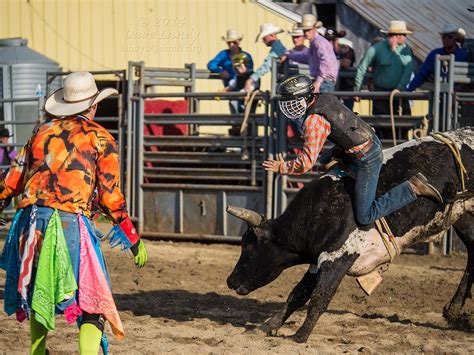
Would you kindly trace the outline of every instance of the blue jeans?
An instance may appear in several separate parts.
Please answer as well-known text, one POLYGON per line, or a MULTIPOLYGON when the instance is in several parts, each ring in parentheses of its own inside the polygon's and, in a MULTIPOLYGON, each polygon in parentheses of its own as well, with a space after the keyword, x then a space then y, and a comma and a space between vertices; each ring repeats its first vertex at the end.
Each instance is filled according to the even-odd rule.
POLYGON ((353 168, 355 176, 355 192, 354 203, 355 217, 358 223, 362 225, 366 225, 370 224, 380 217, 384 217, 416 200, 417 197, 411 188, 408 181, 403 182, 380 196, 376 198, 376 193, 379 176, 383 160, 383 155, 380 141, 376 135, 373 136, 374 143, 368 152, 361 158, 352 158, 353 168))
POLYGON ((319 92, 321 93, 334 91, 335 89, 335 83, 328 81, 323 81, 320 86, 319 92))

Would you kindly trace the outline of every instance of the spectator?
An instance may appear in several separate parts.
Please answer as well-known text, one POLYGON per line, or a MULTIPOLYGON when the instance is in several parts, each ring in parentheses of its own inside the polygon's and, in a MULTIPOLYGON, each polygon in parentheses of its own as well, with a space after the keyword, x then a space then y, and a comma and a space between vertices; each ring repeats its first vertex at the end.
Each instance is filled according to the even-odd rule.
POLYGON ((219 75, 222 80, 225 87, 229 86, 229 81, 234 78, 235 74, 233 67, 232 60, 232 56, 236 55, 240 53, 244 53, 248 58, 249 62, 247 67, 251 70, 253 69, 253 61, 251 55, 241 49, 240 44, 243 37, 237 30, 233 29, 227 29, 226 36, 222 36, 222 39, 228 44, 228 49, 224 50, 218 53, 213 59, 208 62, 207 66, 210 71, 214 73, 219 73, 219 75))
MULTIPOLYGON (((3 146, 1 147, 0 148, 0 166, 9 167, 12 161, 16 156, 17 154, 16 150, 13 147, 3 146)), ((12 137, 8 129, 4 128, 5 129, 0 129, 0 143, 4 145, 8 144, 9 142, 9 138, 12 137)), ((0 173, 4 172, 5 169, 1 168, 0 169, 0 173)))
POLYGON ((333 91, 334 89, 338 74, 339 65, 332 46, 326 39, 317 32, 317 29, 321 27, 322 23, 316 20, 315 16, 311 14, 304 14, 300 28, 304 31, 305 38, 309 40, 310 44, 307 61, 309 66, 311 76, 315 78, 314 89, 316 93, 321 92, 333 91))
MULTIPOLYGON (((338 41, 338 51, 337 56, 340 62, 340 67, 345 70, 350 70, 354 68, 355 59, 355 52, 353 48, 353 43, 345 38, 340 38, 338 41)), ((354 87, 354 77, 352 76, 353 72, 352 71, 351 76, 339 78, 339 91, 353 91, 354 87)), ((354 103, 353 98, 347 98, 343 100, 344 104, 350 109, 352 110, 354 103)))
MULTIPOLYGON (((227 91, 244 91, 245 83, 254 72, 248 67, 250 61, 248 57, 245 53, 240 53, 232 57, 233 62, 234 70, 236 74, 234 78, 229 81, 229 85, 224 89, 227 91)), ((244 99, 240 99, 238 100, 230 100, 229 103, 230 110, 232 114, 240 114, 244 113, 245 109, 244 99)), ((240 125, 233 125, 231 129, 229 129, 229 135, 236 136, 240 135, 240 125)), ((259 88, 260 80, 257 80, 252 86, 250 91, 253 91, 259 88)), ((256 106, 256 102, 252 105, 251 113, 255 112, 256 106)))
POLYGON ((343 31, 338 31, 334 28, 330 27, 331 28, 327 28, 323 35, 332 45, 333 46, 336 57, 338 57, 339 49, 339 39, 345 37, 347 32, 343 31))
MULTIPOLYGON (((465 32, 457 26, 451 24, 447 24, 440 33, 442 41, 443 47, 432 50, 428 55, 416 76, 412 79, 407 88, 408 91, 413 91, 429 79, 431 80, 434 73, 435 61, 436 54, 445 55, 455 54, 455 61, 462 62, 467 62, 468 53, 465 49, 461 48, 458 43, 464 39, 465 32)), ((446 72, 441 74, 445 76, 446 72)))
POLYGON ((298 63, 309 64, 307 63, 309 48, 305 46, 304 42, 305 40, 303 30, 298 28, 298 24, 294 24, 292 31, 289 34, 291 35, 294 46, 293 48, 286 52, 285 58, 292 57, 289 62, 290 65, 297 65, 298 63), (293 58, 299 58, 296 60, 293 58))
POLYGON ((244 90, 247 92, 251 91, 252 86, 265 74, 270 71, 272 63, 272 58, 279 58, 283 56, 286 51, 285 47, 277 37, 277 33, 278 34, 284 31, 283 30, 271 23, 265 23, 260 26, 260 32, 256 38, 256 42, 261 40, 266 46, 271 47, 269 54, 265 58, 263 63, 249 78, 246 82, 244 90))
MULTIPOLYGON (((406 35, 413 33, 407 29, 405 21, 391 21, 390 26, 388 30, 381 30, 382 33, 387 33, 388 37, 385 41, 377 43, 369 48, 359 65, 356 73, 354 91, 360 91, 365 73, 370 66, 374 69, 372 78, 375 91, 391 91, 395 89, 404 91, 410 79, 412 72, 412 51, 405 43, 406 35)), ((374 100, 373 105, 373 114, 390 114, 389 100, 374 100)), ((411 111, 407 100, 403 100, 402 106, 404 115, 409 115, 411 111)))

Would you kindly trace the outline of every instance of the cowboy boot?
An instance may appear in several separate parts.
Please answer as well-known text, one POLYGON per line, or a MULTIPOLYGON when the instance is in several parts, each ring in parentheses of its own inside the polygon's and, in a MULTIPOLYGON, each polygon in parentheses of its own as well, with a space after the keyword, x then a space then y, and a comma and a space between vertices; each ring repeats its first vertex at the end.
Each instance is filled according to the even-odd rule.
POLYGON ((427 179, 422 173, 418 173, 410 178, 409 179, 409 183, 412 188, 414 193, 418 196, 422 196, 429 197, 441 203, 444 201, 440 193, 433 185, 429 184, 427 179))

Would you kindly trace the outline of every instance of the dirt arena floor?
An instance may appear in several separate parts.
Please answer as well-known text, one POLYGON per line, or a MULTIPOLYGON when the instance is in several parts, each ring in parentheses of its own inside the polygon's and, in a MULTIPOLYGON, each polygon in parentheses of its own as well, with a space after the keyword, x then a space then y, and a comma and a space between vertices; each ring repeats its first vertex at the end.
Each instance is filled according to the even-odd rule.
MULTIPOLYGON (((271 354, 370 353, 450 353, 463 354, 474 353, 474 333, 450 329, 442 317, 442 308, 454 293, 465 266, 466 254, 449 257, 401 255, 385 274, 383 284, 369 298, 360 290, 353 278, 346 277, 341 285, 326 314, 322 316, 306 344, 297 344, 286 338, 297 330, 305 316, 305 309, 293 315, 281 330, 278 337, 266 337, 257 327, 286 301, 287 295, 306 270, 303 266, 287 270, 273 283, 242 298, 226 287, 226 279, 237 261, 240 251, 239 246, 221 245, 205 245, 192 243, 147 242, 151 260, 145 269, 135 270, 131 259, 117 250, 104 246, 111 275, 115 297, 125 327, 126 337, 123 341, 114 340, 109 329, 110 353, 125 352, 129 354, 156 353, 191 354, 271 354)), ((28 348, 28 324, 19 324, 2 312, 0 316, 0 353, 26 353, 28 348)), ((56 330, 49 335, 48 344, 51 353, 77 353, 78 332, 75 326, 67 326, 64 320, 58 318, 56 330)), ((2 269, 0 273, 0 290, 4 285, 5 273, 2 269)), ((468 300, 467 306, 474 312, 474 300, 468 300)), ((3 293, 0 291, 0 307, 3 309, 3 293)))

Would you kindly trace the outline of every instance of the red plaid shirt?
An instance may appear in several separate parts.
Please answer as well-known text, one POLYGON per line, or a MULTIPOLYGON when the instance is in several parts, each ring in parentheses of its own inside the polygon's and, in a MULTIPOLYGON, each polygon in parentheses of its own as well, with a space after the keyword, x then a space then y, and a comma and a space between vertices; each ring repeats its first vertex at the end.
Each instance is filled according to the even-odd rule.
POLYGON ((303 174, 308 171, 314 166, 327 138, 331 132, 331 127, 329 122, 322 116, 315 114, 308 116, 304 122, 303 130, 304 134, 304 146, 302 150, 294 160, 288 161, 280 165, 280 174, 293 175, 303 174))

